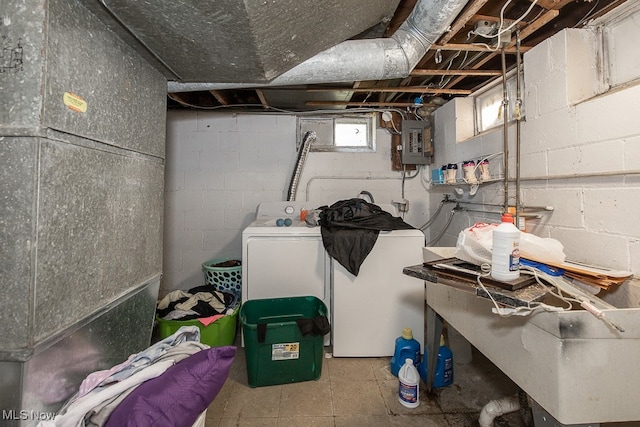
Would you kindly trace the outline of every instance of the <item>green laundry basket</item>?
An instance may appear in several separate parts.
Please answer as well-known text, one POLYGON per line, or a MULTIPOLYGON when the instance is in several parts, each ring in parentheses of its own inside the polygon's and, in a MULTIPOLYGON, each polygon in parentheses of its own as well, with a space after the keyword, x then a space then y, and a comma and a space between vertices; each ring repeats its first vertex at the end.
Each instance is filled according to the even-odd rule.
POLYGON ((237 320, 240 309, 236 308, 233 313, 220 318, 206 326, 196 319, 190 320, 165 320, 157 316, 156 317, 158 324, 158 329, 161 339, 167 338, 178 330, 181 326, 197 326, 200 330, 200 342, 209 346, 214 347, 233 345, 235 340, 237 328, 237 320))
POLYGON ((302 335, 296 322, 297 319, 311 319, 321 316, 327 316, 327 306, 315 296, 249 300, 243 303, 240 314, 245 347, 248 382, 251 387, 255 387, 315 380, 320 377, 322 368, 324 336, 315 335, 302 335), (266 324, 264 340, 259 342, 259 324, 266 324))

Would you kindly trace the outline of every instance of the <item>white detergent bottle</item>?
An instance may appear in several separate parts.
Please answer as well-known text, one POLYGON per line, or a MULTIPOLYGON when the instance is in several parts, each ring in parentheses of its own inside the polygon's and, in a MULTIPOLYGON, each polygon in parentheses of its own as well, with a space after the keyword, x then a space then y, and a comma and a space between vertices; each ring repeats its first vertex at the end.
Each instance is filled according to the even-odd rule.
POLYGON ((513 217, 509 214, 504 214, 500 225, 492 233, 493 240, 492 251, 491 277, 497 280, 504 281, 510 281, 518 279, 520 275, 519 268, 519 244, 521 231, 514 225, 513 217))
POLYGON ((399 393, 398 398, 400 403, 404 406, 410 408, 416 408, 419 404, 419 384, 420 378, 417 370, 413 363, 413 359, 407 358, 404 364, 401 368, 398 375, 399 381, 399 393))

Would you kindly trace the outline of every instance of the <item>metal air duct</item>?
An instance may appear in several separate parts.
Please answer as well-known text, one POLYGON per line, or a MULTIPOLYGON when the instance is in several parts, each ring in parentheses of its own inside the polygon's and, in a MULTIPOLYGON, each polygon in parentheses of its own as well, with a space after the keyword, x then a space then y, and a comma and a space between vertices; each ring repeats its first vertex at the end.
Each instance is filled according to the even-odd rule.
POLYGON ((246 83, 185 83, 170 81, 167 88, 170 93, 179 92, 284 86, 306 84, 346 82, 361 80, 381 80, 407 77, 431 46, 447 29, 469 0, 418 0, 411 14, 392 37, 363 40, 347 40, 316 55, 285 72, 266 84, 246 83))

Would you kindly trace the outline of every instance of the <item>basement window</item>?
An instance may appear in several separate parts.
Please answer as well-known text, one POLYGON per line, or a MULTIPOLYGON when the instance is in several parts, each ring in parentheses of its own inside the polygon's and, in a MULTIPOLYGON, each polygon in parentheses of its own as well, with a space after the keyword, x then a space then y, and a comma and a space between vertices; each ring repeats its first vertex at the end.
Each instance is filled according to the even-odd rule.
POLYGON ((316 140, 311 147, 311 151, 332 151, 355 152, 375 152, 374 123, 375 116, 372 114, 365 114, 363 115, 335 115, 316 117, 298 117, 298 134, 297 141, 299 146, 305 133, 313 130, 316 134, 316 140))
MULTIPOLYGON (((476 116, 476 125, 477 133, 481 133, 500 126, 504 125, 504 110, 503 103, 504 93, 502 77, 474 96, 476 116)), ((516 77, 514 72, 507 78, 507 82, 508 122, 516 120, 516 77)), ((524 88, 521 86, 521 93, 524 94, 524 88)), ((521 85, 525 81, 521 78, 521 85)), ((523 110, 521 115, 525 116, 523 110)))
POLYGON ((640 19, 640 3, 630 2, 622 7, 617 8, 602 18, 604 45, 604 56, 608 62, 604 68, 608 75, 605 76, 608 81, 604 82, 611 88, 635 81, 640 79, 640 57, 637 53, 640 30, 638 23, 640 19))

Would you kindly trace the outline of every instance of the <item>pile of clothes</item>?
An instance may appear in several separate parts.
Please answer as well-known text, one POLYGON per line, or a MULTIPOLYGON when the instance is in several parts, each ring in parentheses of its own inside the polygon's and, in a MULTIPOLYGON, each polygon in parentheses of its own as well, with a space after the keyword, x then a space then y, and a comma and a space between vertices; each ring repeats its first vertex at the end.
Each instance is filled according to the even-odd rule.
POLYGON ((85 378, 76 394, 69 399, 53 420, 41 421, 37 427, 87 427, 92 426, 121 427, 149 425, 168 427, 189 427, 210 404, 219 392, 227 377, 237 349, 233 345, 213 348, 199 342, 200 332, 196 326, 183 326, 176 333, 154 344, 142 352, 132 355, 125 361, 109 369, 92 373, 85 378))
POLYGON ((204 285, 190 289, 186 291, 180 290, 173 291, 158 302, 156 312, 159 317, 164 320, 179 320, 183 321, 197 319, 206 326, 224 315, 232 314, 239 304, 238 297, 232 293, 222 292, 217 290, 210 285, 204 285))

